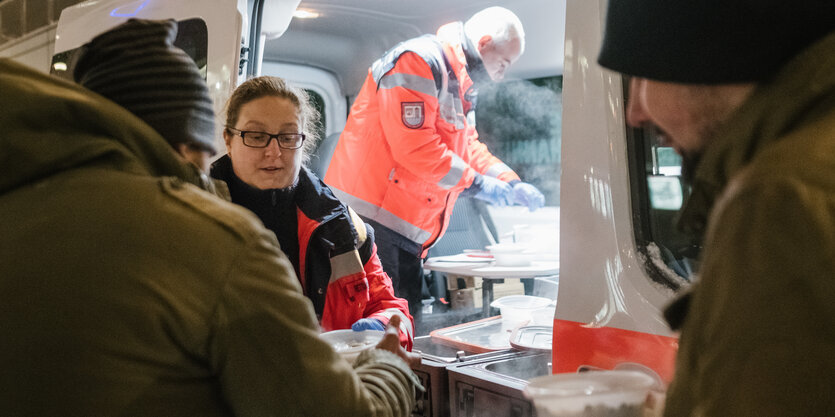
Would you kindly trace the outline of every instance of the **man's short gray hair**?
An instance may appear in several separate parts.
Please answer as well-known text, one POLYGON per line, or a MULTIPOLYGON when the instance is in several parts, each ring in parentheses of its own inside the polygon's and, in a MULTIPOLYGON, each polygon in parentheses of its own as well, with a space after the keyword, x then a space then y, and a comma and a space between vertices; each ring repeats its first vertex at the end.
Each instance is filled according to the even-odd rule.
POLYGON ((495 6, 484 9, 476 13, 464 23, 464 30, 467 36, 477 46, 479 39, 486 35, 490 35, 496 44, 501 44, 516 38, 520 39, 520 54, 524 52, 525 42, 525 36, 523 26, 518 17, 511 11, 502 7, 495 6))

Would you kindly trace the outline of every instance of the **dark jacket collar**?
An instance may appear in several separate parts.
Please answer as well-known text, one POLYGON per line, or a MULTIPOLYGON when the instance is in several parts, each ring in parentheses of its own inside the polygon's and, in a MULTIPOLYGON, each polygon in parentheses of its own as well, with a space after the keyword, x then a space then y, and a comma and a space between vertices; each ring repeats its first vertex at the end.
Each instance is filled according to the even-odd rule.
POLYGON ((332 192, 321 180, 306 167, 301 167, 296 185, 293 190, 263 190, 257 189, 245 183, 236 176, 232 167, 231 159, 228 155, 224 155, 212 164, 210 172, 213 178, 224 181, 237 191, 244 193, 245 198, 250 198, 260 202, 270 202, 275 192, 292 193, 294 201, 300 211, 308 218, 320 222, 347 211, 341 202, 334 196, 332 192))
POLYGON ((275 206, 282 202, 289 204, 293 201, 296 186, 283 189, 271 189, 263 190, 253 187, 242 180, 235 174, 232 168, 231 160, 228 155, 224 155, 212 164, 210 172, 211 176, 226 183, 234 199, 240 201, 247 201, 260 206, 275 206))
POLYGON ((474 83, 478 85, 483 85, 492 81, 485 67, 482 59, 476 45, 474 45, 468 37, 464 34, 462 29, 461 35, 462 39, 462 47, 467 64, 467 71, 474 83))
POLYGON ((451 48, 454 54, 461 54, 455 57, 447 57, 460 62, 460 55, 464 57, 466 71, 473 83, 480 85, 491 82, 489 75, 484 67, 484 64, 476 45, 473 44, 465 34, 462 22, 453 22, 440 27, 436 35, 441 42, 451 48))

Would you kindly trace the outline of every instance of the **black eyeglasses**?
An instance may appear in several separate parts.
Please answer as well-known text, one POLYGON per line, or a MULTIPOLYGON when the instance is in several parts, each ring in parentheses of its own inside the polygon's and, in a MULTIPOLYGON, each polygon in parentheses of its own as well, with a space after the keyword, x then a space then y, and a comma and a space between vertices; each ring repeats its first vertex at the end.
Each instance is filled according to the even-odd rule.
POLYGON ((301 147, 306 136, 301 133, 286 133, 270 134, 265 132, 255 131, 243 131, 235 128, 227 127, 229 131, 240 136, 244 145, 253 148, 266 148, 273 139, 275 139, 279 147, 285 149, 297 149, 301 147))

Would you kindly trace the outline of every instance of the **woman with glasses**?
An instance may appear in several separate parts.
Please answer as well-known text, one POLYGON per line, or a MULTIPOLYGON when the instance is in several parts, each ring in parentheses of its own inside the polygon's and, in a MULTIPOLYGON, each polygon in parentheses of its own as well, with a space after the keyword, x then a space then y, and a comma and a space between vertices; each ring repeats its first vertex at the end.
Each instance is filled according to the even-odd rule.
POLYGON ((245 81, 234 91, 227 104, 226 127, 223 132, 227 153, 212 165, 211 176, 227 182, 232 201, 253 211, 276 236, 281 248, 292 264, 305 294, 311 300, 323 331, 352 328, 356 330, 383 330, 393 314, 401 317, 401 344, 411 350, 414 328, 406 300, 394 296, 391 279, 382 269, 373 236, 373 229, 362 221, 356 213, 338 200, 327 186, 305 166, 316 144, 315 130, 319 117, 304 90, 287 85, 280 77, 262 76, 245 81))

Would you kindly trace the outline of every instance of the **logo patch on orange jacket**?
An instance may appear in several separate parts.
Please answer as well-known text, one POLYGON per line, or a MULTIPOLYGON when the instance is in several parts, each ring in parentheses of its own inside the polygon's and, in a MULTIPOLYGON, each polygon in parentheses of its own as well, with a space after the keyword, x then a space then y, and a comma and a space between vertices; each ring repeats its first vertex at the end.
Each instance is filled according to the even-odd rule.
POLYGON ((405 126, 412 129, 416 129, 421 128, 424 122, 424 102, 401 102, 402 120, 405 126))

